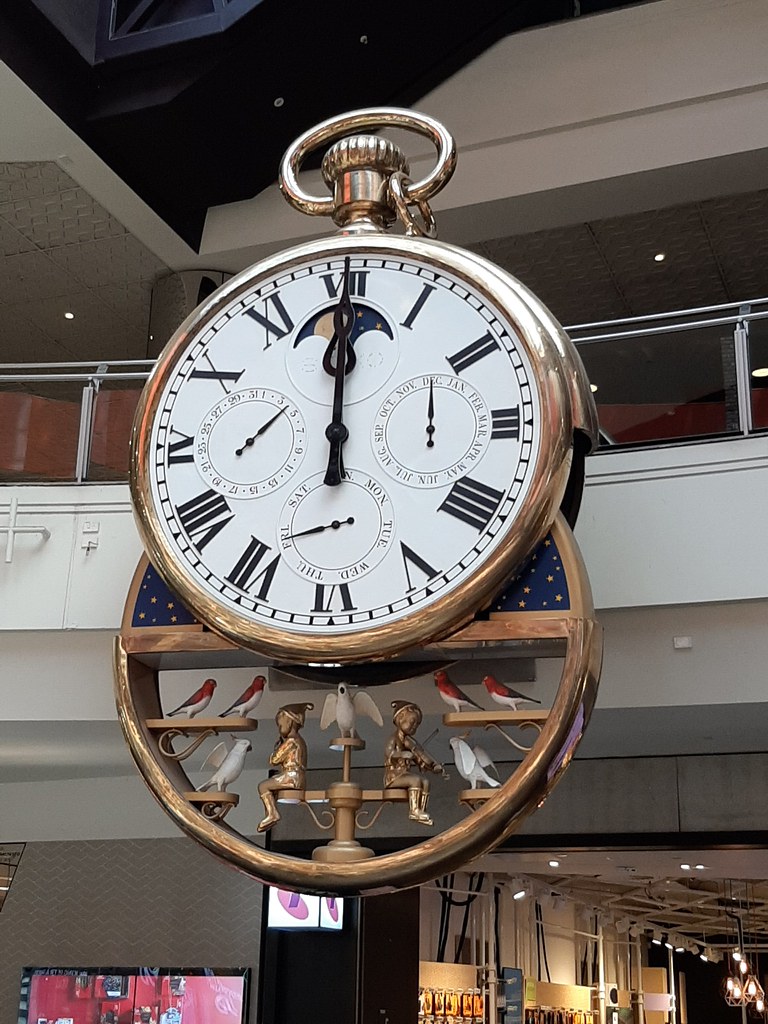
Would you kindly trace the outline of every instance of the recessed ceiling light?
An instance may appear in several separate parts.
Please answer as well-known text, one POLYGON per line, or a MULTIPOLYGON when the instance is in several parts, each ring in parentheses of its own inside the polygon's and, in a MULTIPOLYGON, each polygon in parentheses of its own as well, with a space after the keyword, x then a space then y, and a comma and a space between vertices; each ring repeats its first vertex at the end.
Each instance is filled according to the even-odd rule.
POLYGON ((64 313, 64 318, 70 320, 75 319, 75 315, 72 311, 68 311, 64 313))
POLYGON ((551 868, 556 868, 560 866, 560 861, 556 859, 551 859, 548 863, 551 868))
POLYGON ((751 375, 756 378, 763 378, 768 377, 768 367, 761 367, 753 369, 751 375))
POLYGON ((513 899, 518 900, 523 899, 526 895, 526 891, 523 889, 516 891, 513 895, 513 899))
MULTIPOLYGON (((598 388, 598 385, 594 384, 590 384, 590 388, 592 392, 593 393, 597 392, 598 388)), ((766 370, 766 375, 768 375, 768 367, 766 370)))
POLYGON ((706 870, 706 866, 702 864, 696 864, 695 866, 695 870, 706 870))
POLYGON ((687 871, 691 870, 691 865, 687 863, 680 863, 680 868, 685 871, 687 871))
POLYGON ((666 258, 666 253, 662 252, 659 252, 654 255, 654 261, 659 262, 663 262, 666 258))

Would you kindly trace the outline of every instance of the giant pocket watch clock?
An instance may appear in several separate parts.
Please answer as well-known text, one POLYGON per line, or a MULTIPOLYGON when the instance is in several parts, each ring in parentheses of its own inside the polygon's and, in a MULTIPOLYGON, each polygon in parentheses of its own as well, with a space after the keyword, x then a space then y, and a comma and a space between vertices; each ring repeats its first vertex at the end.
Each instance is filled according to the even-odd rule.
POLYGON ((231 279, 193 312, 165 347, 141 397, 133 430, 130 488, 146 553, 133 582, 115 658, 117 701, 124 733, 146 783, 179 827, 222 859, 264 882, 308 892, 362 894, 423 883, 491 849, 543 800, 568 765, 594 705, 602 646, 584 566, 570 530, 581 496, 584 457, 598 437, 590 387, 574 347, 543 305, 517 281, 478 255, 435 240, 429 199, 451 178, 456 158, 453 140, 439 123, 404 109, 360 110, 323 123, 295 141, 283 160, 280 185, 288 201, 308 215, 332 215, 339 233, 277 253, 231 279), (533 744, 504 735, 524 756, 500 787, 477 769, 478 750, 454 735, 454 761, 470 788, 456 793, 464 818, 408 848, 376 857, 356 839, 391 804, 420 830, 433 828, 424 773, 440 773, 452 747, 435 756, 419 744, 422 710, 402 687, 426 671, 425 657, 438 663, 435 681, 448 705, 463 706, 443 668, 486 648, 503 657, 562 657, 562 679, 550 710, 518 711, 514 692, 486 675, 486 689, 498 707, 443 715, 445 729, 534 729, 533 744), (275 773, 257 784, 265 815, 237 830, 224 820, 240 799, 226 788, 238 779, 251 744, 234 734, 254 731, 259 723, 248 715, 265 685, 261 674, 223 716, 204 717, 216 683, 210 678, 181 706, 164 713, 159 671, 170 667, 211 669, 220 666, 277 665, 284 680, 334 688, 322 705, 321 729, 336 719, 340 734, 327 745, 342 757, 341 778, 321 790, 310 789, 312 701, 290 702, 277 710, 278 741, 268 761, 275 773), (391 714, 393 731, 384 744, 382 789, 364 789, 353 771, 352 755, 366 746, 353 729, 356 683, 391 683, 398 699, 357 708, 380 724, 391 714), (334 834, 304 859, 265 849, 249 837, 280 822, 280 805, 302 804, 318 830, 334 834), (356 132, 401 127, 428 136, 439 154, 428 176, 411 182, 404 154, 385 138, 356 132), (216 774, 197 790, 183 767, 202 745, 225 732, 233 737, 216 774), (297 173, 310 151, 328 145, 321 170, 332 196, 315 197, 300 189, 297 173), (172 626, 141 605, 145 598, 172 611, 172 626), (406 229, 399 237, 387 232, 397 221, 406 229))
POLYGON ((574 356, 568 340, 541 304, 514 279, 473 253, 434 240, 428 199, 449 179, 455 164, 455 148, 444 128, 429 118, 403 110, 363 111, 327 122, 298 139, 283 161, 280 184, 288 200, 308 214, 330 213, 341 229, 336 236, 290 248, 238 274, 193 312, 167 344, 142 396, 135 421, 131 484, 141 535, 155 567, 204 623, 238 645, 288 662, 360 662, 386 658, 451 633, 491 600, 551 526, 571 472, 574 435, 590 404, 574 398, 574 356), (423 181, 411 184, 404 155, 387 140, 349 132, 392 125, 425 133, 439 149, 436 167, 423 181), (334 198, 307 197, 298 186, 297 171, 310 150, 344 135, 325 155, 322 171, 334 198), (405 238, 386 233, 398 216, 408 226, 405 238))

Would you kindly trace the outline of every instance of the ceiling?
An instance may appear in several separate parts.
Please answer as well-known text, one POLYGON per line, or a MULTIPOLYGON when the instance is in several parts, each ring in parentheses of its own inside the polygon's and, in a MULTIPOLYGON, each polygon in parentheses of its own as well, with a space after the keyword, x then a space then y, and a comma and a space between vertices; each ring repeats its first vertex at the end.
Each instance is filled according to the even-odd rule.
POLYGON ((541 899, 564 898, 575 903, 585 917, 599 912, 608 923, 620 922, 620 931, 628 937, 631 925, 650 930, 656 929, 699 942, 701 947, 727 947, 734 930, 734 919, 725 914, 739 913, 745 921, 745 928, 753 938, 764 945, 768 932, 768 851, 755 849, 709 850, 638 850, 608 853, 600 851, 550 851, 493 854, 481 859, 473 867, 506 875, 527 882, 529 894, 541 899), (558 861, 557 867, 550 866, 549 861, 558 861))
MULTIPOLYGON (((153 349, 148 335, 154 283, 172 271, 55 162, 0 162, 0 360, 8 363, 86 360, 145 359, 153 349)), ((565 325, 768 297, 768 189, 486 241, 474 248, 515 275, 531 288, 565 325), (654 254, 665 252, 664 262, 654 261, 654 254)), ((690 366, 692 361, 682 336, 677 343, 681 360, 690 366)))
POLYGON ((0 57, 146 202, 196 249, 208 207, 249 198, 272 184, 278 162, 290 141, 311 125, 345 110, 384 105, 409 106, 503 37, 534 26, 632 5, 642 0, 474 0, 470 19, 463 5, 424 0, 408 9, 407 24, 395 13, 383 17, 380 6, 337 0, 333 5, 269 0, 238 0, 230 5, 207 0, 88 0, 65 5, 50 0, 20 0, 0 7, 0 57))

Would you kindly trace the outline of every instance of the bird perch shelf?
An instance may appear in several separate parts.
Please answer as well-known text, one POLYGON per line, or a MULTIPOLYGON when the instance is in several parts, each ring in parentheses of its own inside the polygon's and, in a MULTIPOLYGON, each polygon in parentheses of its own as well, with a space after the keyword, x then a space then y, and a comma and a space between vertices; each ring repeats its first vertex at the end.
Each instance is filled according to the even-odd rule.
POLYGON ((194 791, 183 794, 190 803, 199 808, 206 818, 213 821, 221 821, 232 808, 237 806, 239 802, 238 794, 221 791, 198 792, 194 791))
POLYGON ((179 733, 197 733, 210 730, 217 732, 221 730, 232 733, 237 732, 248 732, 258 730, 258 720, 233 716, 229 717, 203 718, 199 717, 190 720, 174 718, 146 719, 145 723, 148 729, 165 731, 172 729, 179 733))
POLYGON ((529 725, 539 725, 547 720, 550 710, 532 711, 502 711, 490 710, 484 711, 450 712, 443 715, 443 724, 447 727, 469 728, 490 725, 511 725, 522 727, 529 725))

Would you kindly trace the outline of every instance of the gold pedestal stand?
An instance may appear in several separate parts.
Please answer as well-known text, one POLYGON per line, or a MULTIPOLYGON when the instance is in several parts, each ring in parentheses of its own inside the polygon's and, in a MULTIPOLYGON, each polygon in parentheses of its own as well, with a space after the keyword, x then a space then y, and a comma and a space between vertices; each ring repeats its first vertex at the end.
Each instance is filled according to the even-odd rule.
POLYGON ((352 750, 365 750, 365 741, 356 737, 338 737, 329 744, 331 749, 343 751, 342 780, 330 785, 326 792, 327 799, 333 819, 334 837, 327 845, 316 847, 312 854, 312 859, 324 863, 350 863, 375 857, 374 851, 361 845, 355 837, 358 813, 363 805, 363 790, 358 784, 351 781, 351 758, 352 750))

